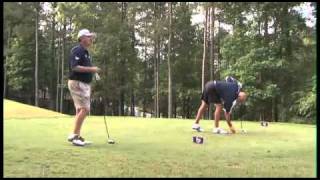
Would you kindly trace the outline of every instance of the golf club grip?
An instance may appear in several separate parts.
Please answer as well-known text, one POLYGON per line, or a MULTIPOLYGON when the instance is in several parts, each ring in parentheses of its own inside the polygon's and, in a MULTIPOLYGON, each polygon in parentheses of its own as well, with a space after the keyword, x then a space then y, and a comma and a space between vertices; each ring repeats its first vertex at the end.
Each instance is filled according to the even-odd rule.
POLYGON ((106 107, 105 102, 105 98, 103 98, 103 109, 104 117, 104 121, 105 125, 108 138, 109 140, 109 134, 107 125, 105 115, 106 112, 105 111, 106 108, 104 107, 106 107))

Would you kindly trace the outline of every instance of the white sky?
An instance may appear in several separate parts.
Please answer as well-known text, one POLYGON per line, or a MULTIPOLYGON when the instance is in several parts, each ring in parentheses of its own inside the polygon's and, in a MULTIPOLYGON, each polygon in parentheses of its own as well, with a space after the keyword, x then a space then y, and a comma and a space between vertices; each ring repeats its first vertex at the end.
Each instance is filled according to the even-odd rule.
MULTIPOLYGON (((306 25, 310 27, 315 26, 316 20, 316 18, 312 16, 312 12, 314 8, 315 7, 311 7, 310 2, 306 2, 301 5, 301 6, 294 8, 296 10, 302 13, 302 16, 307 19, 306 24, 306 25)), ((195 13, 192 17, 192 24, 203 24, 204 22, 205 17, 204 16, 204 12, 202 9, 198 8, 195 12, 195 13)), ((44 6, 44 10, 46 11, 50 11, 51 9, 49 3, 45 2, 44 6)), ((227 26, 224 27, 228 30, 230 28, 227 26)))
POLYGON ((314 9, 314 7, 311 7, 311 3, 309 2, 305 2, 303 5, 296 8, 293 8, 296 10, 302 13, 302 16, 307 19, 306 24, 307 26, 311 27, 315 26, 316 20, 316 19, 317 18, 313 17, 312 12, 314 9))
MULTIPOLYGON (((302 17, 306 18, 306 25, 310 27, 311 27, 315 26, 316 20, 316 18, 312 16, 312 12, 314 8, 315 7, 311 7, 310 2, 305 2, 300 6, 293 8, 296 10, 301 13, 302 13, 302 17)), ((192 24, 203 24, 205 19, 204 11, 201 9, 197 9, 198 14, 193 15, 192 18, 192 24)), ((231 28, 228 26, 222 26, 227 30, 231 28)))

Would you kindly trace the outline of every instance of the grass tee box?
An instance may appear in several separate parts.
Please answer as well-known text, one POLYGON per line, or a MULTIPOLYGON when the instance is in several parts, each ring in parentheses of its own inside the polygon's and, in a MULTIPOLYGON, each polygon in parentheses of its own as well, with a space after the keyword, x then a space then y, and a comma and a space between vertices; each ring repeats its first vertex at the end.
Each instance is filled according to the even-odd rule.
POLYGON ((9 100, 5 99, 4 100, 3 104, 4 112, 4 119, 15 118, 26 118, 24 119, 31 118, 36 118, 43 117, 47 118, 52 117, 68 117, 68 116, 57 112, 41 108, 25 104, 9 100))
MULTIPOLYGON (((103 120, 103 116, 91 116, 86 119, 83 128, 83 136, 94 142, 91 146, 79 147, 71 145, 66 139, 73 125, 73 117, 66 116, 33 118, 29 114, 28 118, 4 118, 4 177, 316 177, 316 129, 314 125, 309 125, 282 123, 270 123, 267 128, 263 127, 257 122, 243 122, 244 127, 248 130, 247 134, 218 135, 211 132, 213 121, 202 121, 201 125, 206 131, 199 133, 191 131, 192 120, 158 119, 126 117, 107 117, 110 135, 117 143, 112 145, 108 144, 103 120), (204 136, 204 144, 193 143, 191 138, 196 135, 204 136)), ((240 122, 234 121, 235 128, 240 130, 240 122)), ((222 121, 220 126, 227 128, 226 122, 222 121)))

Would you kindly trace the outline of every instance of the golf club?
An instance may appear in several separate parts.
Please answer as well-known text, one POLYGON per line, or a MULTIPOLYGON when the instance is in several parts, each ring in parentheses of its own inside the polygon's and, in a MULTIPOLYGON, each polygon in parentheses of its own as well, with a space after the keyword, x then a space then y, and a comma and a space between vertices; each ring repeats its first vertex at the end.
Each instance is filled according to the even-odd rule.
MULTIPOLYGON (((103 107, 104 121, 106 129, 107 135, 107 143, 110 144, 115 144, 115 141, 111 139, 110 138, 109 131, 108 133, 108 128, 105 116, 106 116, 106 106, 105 99, 103 96, 103 107)), ((103 62, 103 67, 105 70, 106 65, 105 67, 105 59, 103 62)), ((105 71, 103 71, 103 77, 105 77, 105 71)), ((101 79, 98 75, 98 79, 100 80, 101 79)))
POLYGON ((105 101, 103 97, 103 99, 104 103, 103 101, 104 107, 103 106, 104 110, 104 121, 106 129, 107 135, 108 141, 107 139, 108 144, 115 144, 115 141, 111 139, 110 138, 109 131, 108 133, 108 128, 105 116, 105 101))
POLYGON ((266 121, 261 121, 261 126, 266 127, 268 126, 268 122, 266 121))
POLYGON ((241 121, 241 133, 247 133, 247 132, 244 128, 243 130, 242 122, 242 118, 240 119, 241 121))

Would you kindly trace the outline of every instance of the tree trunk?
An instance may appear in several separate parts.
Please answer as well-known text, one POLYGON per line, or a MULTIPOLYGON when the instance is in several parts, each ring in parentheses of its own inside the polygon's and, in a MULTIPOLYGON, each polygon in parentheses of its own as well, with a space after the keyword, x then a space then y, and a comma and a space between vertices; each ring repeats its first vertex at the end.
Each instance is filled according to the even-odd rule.
MULTIPOLYGON (((148 66, 147 61, 147 41, 145 36, 144 38, 144 60, 145 58, 144 65, 144 81, 143 86, 144 84, 143 90, 144 94, 143 92, 143 117, 146 117, 146 113, 145 115, 146 109, 146 100, 147 102, 145 92, 147 91, 145 91, 147 88, 147 75, 148 71, 147 70, 148 66)), ((147 27, 147 23, 145 20, 145 27, 147 27)))
POLYGON ((11 32, 11 28, 9 27, 7 38, 7 49, 4 61, 4 81, 3 94, 3 98, 7 97, 6 96, 7 81, 6 68, 7 68, 6 65, 7 67, 6 63, 9 57, 8 54, 8 52, 10 48, 10 44, 11 32))
POLYGON ((154 56, 154 69, 155 91, 156 91, 155 96, 155 100, 154 109, 156 119, 158 116, 159 118, 159 71, 158 67, 159 61, 159 48, 160 44, 159 42, 158 25, 158 21, 159 14, 157 2, 155 2, 154 5, 154 15, 156 26, 155 31, 154 56))
MULTIPOLYGON (((204 52, 203 69, 203 80, 202 78, 203 83, 202 92, 204 89, 205 84, 209 78, 207 73, 209 72, 210 74, 210 63, 207 59, 207 50, 209 47, 209 36, 208 38, 210 31, 209 32, 210 26, 209 25, 210 18, 209 13, 209 9, 210 8, 206 7, 205 20, 205 30, 204 35, 205 33, 204 42, 204 52)), ((204 114, 204 118, 207 119, 209 118, 209 114, 210 104, 207 108, 206 114, 205 112, 204 114)))
MULTIPOLYGON (((122 87, 120 91, 120 99, 119 106, 120 104, 119 111, 121 116, 125 115, 125 107, 124 109, 125 103, 125 89, 124 91, 125 83, 125 78, 123 73, 122 72, 120 79, 120 86, 122 87)), ((121 22, 122 24, 126 23, 127 19, 127 4, 126 2, 122 2, 121 5, 121 22)), ((119 50, 120 58, 121 65, 122 67, 126 67, 126 61, 125 57, 121 56, 121 55, 124 50, 124 46, 123 41, 120 41, 120 48, 117 50, 119 50)))
POLYGON ((168 118, 172 118, 172 87, 171 70, 171 64, 170 60, 171 52, 171 37, 172 15, 172 2, 169 2, 170 6, 169 23, 169 33, 168 56, 168 118))
MULTIPOLYGON (((154 80, 154 90, 153 94, 154 104, 154 117, 157 117, 157 108, 156 103, 157 105, 156 92, 156 57, 157 51, 156 53, 157 49, 156 51, 157 48, 156 43, 156 33, 157 29, 155 27, 154 30, 154 56, 153 65, 154 73, 153 71, 154 78, 153 76, 154 80)), ((154 2, 154 23, 155 23, 157 18, 156 15, 156 2, 154 2)))
MULTIPOLYGON (((220 61, 222 58, 222 56, 220 52, 220 36, 217 36, 217 53, 216 66, 215 70, 216 68, 215 77, 216 79, 220 79, 220 61)), ((218 34, 220 34, 220 22, 218 18, 218 34)))
POLYGON ((205 80, 205 68, 206 52, 207 36, 207 20, 208 10, 206 7, 205 15, 205 19, 204 36, 203 49, 203 53, 202 68, 202 85, 201 87, 202 89, 201 88, 202 92, 204 90, 205 80))
POLYGON ((258 24, 257 26, 257 30, 259 37, 261 34, 261 22, 259 18, 257 24, 258 24))
POLYGON ((60 69, 61 53, 61 47, 60 49, 61 44, 60 29, 59 27, 58 33, 59 31, 58 40, 58 47, 57 49, 58 51, 57 55, 58 53, 57 66, 57 81, 56 85, 57 83, 56 90, 56 111, 59 112, 59 95, 60 79, 60 69))
POLYGON ((129 115, 134 116, 135 116, 135 103, 134 92, 132 88, 131 92, 132 90, 131 99, 131 112, 130 110, 131 114, 129 115))
POLYGON ((191 110, 190 112, 191 108, 191 99, 189 95, 187 98, 187 119, 190 119, 191 117, 191 110))
POLYGON ((144 96, 143 98, 143 117, 146 117, 146 112, 145 114, 146 110, 146 100, 144 96))
POLYGON ((62 50, 61 57, 62 55, 61 68, 61 79, 60 96, 60 112, 63 113, 63 105, 64 97, 63 93, 64 89, 64 67, 65 51, 65 41, 66 25, 66 21, 64 18, 63 25, 62 42, 62 48, 61 52, 62 50))
POLYGON ((3 68, 4 72, 3 71, 4 79, 3 86, 4 84, 3 89, 3 98, 6 98, 6 62, 8 58, 8 56, 7 54, 4 60, 3 68))
POLYGON ((272 103, 273 110, 272 113, 273 111, 272 115, 273 115, 272 119, 276 122, 278 122, 278 107, 277 109, 278 104, 277 100, 277 96, 273 98, 272 103))
MULTIPOLYGON (((52 29, 51 40, 51 68, 53 69, 52 74, 52 75, 54 74, 55 66, 55 34, 55 23, 56 25, 55 18, 55 13, 53 13, 52 16, 52 24, 51 31, 52 29)), ((50 109, 55 110, 53 109, 57 109, 54 106, 55 101, 55 97, 54 99, 56 93, 55 90, 56 89, 55 86, 54 81, 50 81, 49 83, 50 83, 49 87, 50 87, 49 91, 50 95, 50 109)), ((53 8, 54 10, 56 6, 56 2, 53 2, 53 8)))
MULTIPOLYGON (((157 34, 157 56, 156 60, 157 58, 156 67, 156 76, 157 90, 156 88, 157 94, 157 115, 158 119, 160 117, 159 104, 159 94, 160 90, 159 85, 159 71, 160 57, 160 53, 161 47, 160 36, 158 32, 157 34)), ((158 9, 159 9, 158 14, 158 18, 161 18, 161 16, 160 12, 161 6, 159 2, 158 9)), ((159 19, 157 19, 157 23, 159 24, 159 19)))
MULTIPOLYGON (((214 77, 214 70, 215 72, 214 65, 215 59, 214 52, 215 54, 214 47, 214 30, 215 14, 214 4, 213 2, 211 3, 212 7, 211 5, 210 24, 210 80, 216 79, 214 77)), ((211 102, 209 105, 209 119, 213 119, 213 105, 211 102)))
POLYGON ((157 66, 156 72, 156 76, 157 90, 156 88, 157 94, 157 116, 158 118, 160 117, 159 102, 159 98, 160 100, 159 95, 160 90, 159 85, 159 72, 160 56, 160 40, 158 35, 158 41, 157 39, 158 43, 157 54, 157 59, 156 68, 157 66))
POLYGON ((122 101, 123 103, 122 98, 123 94, 121 91, 120 96, 120 97, 118 101, 118 114, 119 116, 123 116, 123 106, 122 101))
POLYGON ((127 12, 127 2, 122 2, 122 7, 121 8, 122 12, 121 10, 122 14, 122 22, 124 22, 125 18, 126 20, 127 12))
MULTIPOLYGON (((121 116, 125 115, 124 104, 125 106, 124 101, 125 100, 124 97, 125 97, 124 94, 124 90, 121 89, 120 91, 119 106, 119 112, 121 116)), ((123 80, 121 80, 121 84, 123 84, 123 80)))
MULTIPOLYGON (((173 116, 175 118, 177 117, 176 109, 177 109, 177 102, 175 97, 175 101, 173 102, 173 107, 175 107, 173 108, 173 116)), ((175 96, 176 97, 176 96, 175 96)))
POLYGON ((214 4, 212 1, 211 19, 211 23, 210 34, 211 42, 210 47, 211 45, 210 50, 210 58, 212 71, 210 75, 211 75, 211 80, 215 79, 215 67, 214 69, 215 55, 214 57, 215 51, 214 41, 215 39, 214 33, 215 25, 214 27, 215 19, 215 9, 214 4))
POLYGON ((154 117, 157 117, 158 112, 157 111, 157 90, 156 92, 157 88, 157 72, 156 74, 157 70, 157 45, 156 45, 157 43, 155 38, 154 49, 154 94, 155 92, 154 97, 154 117))
POLYGON ((268 15, 266 14, 264 14, 264 33, 265 45, 269 44, 268 43, 268 15))
POLYGON ((183 97, 182 100, 182 117, 185 118, 186 117, 185 114, 186 114, 185 111, 185 100, 186 102, 185 97, 183 97))
POLYGON ((38 2, 36 2, 36 19, 35 23, 36 21, 35 28, 35 34, 36 38, 35 36, 36 45, 35 50, 36 48, 35 57, 35 106, 39 106, 38 103, 38 29, 39 13, 39 9, 38 5, 39 6, 38 2))
POLYGON ((291 43, 292 45, 290 38, 290 31, 289 26, 290 26, 289 22, 288 11, 288 6, 286 5, 284 9, 285 15, 285 19, 284 24, 285 22, 285 28, 284 30, 286 38, 285 37, 286 41, 286 46, 285 51, 286 51, 285 55, 286 53, 286 57, 287 59, 289 63, 291 59, 292 60, 291 56, 292 54, 291 50, 292 52, 291 43))

